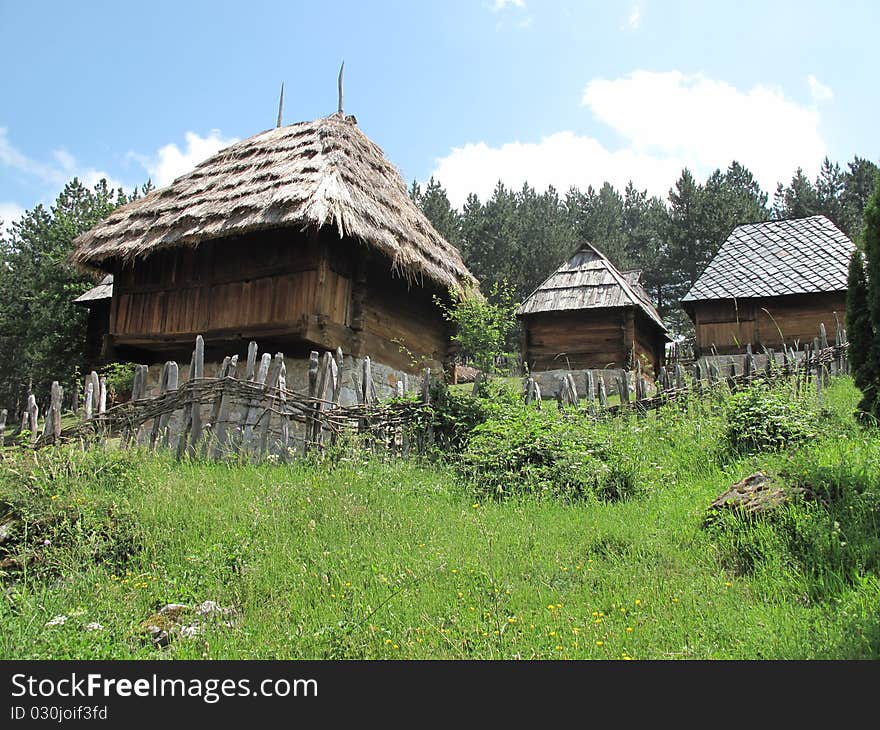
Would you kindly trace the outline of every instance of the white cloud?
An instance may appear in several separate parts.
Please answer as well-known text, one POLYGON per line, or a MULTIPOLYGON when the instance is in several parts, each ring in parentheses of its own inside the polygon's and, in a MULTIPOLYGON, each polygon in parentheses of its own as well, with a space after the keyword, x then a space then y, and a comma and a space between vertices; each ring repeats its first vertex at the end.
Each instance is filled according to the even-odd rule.
MULTIPOLYGON (((0 128, 0 167, 10 167, 27 177, 34 178, 45 186, 45 193, 41 202, 51 202, 63 186, 76 176, 87 187, 91 188, 103 178, 111 189, 126 186, 106 172, 89 167, 81 167, 74 156, 64 149, 52 150, 53 163, 40 162, 25 155, 10 142, 7 128, 0 128)), ((7 212, 22 209, 15 203, 4 203, 7 212)))
POLYGON ((662 158, 628 149, 610 151, 594 138, 577 135, 570 131, 562 131, 546 137, 535 143, 512 142, 496 148, 482 142, 453 149, 448 156, 438 160, 432 175, 443 184, 453 205, 460 207, 469 193, 475 193, 484 201, 490 196, 498 180, 502 180, 507 186, 517 189, 526 181, 537 190, 543 190, 552 184, 561 194, 573 185, 585 190, 589 184, 597 187, 607 180, 622 190, 630 178, 639 185, 663 196, 681 171, 683 160, 673 157, 662 158))
POLYGON ((2 230, 0 233, 5 232, 7 228, 20 219, 25 214, 25 209, 13 202, 0 202, 0 222, 2 222, 2 230))
POLYGON ((215 129, 210 131, 205 138, 192 131, 185 132, 186 145, 183 151, 174 143, 170 143, 161 147, 153 157, 147 157, 133 153, 129 153, 131 157, 139 161, 150 174, 152 182, 158 187, 166 186, 179 176, 188 172, 200 163, 221 149, 237 141, 237 138, 223 138, 219 130, 215 129))
POLYGON ((812 74, 807 77, 810 93, 813 101, 817 103, 827 101, 833 98, 833 92, 831 88, 823 84, 812 74))
POLYGON ((515 7, 523 9, 526 7, 525 0, 495 0, 492 8, 493 12, 497 12, 509 7, 515 7))
POLYGON ((627 18, 626 24, 629 29, 634 30, 639 28, 641 17, 641 10, 639 4, 633 5, 627 18))
POLYGON ((621 189, 630 178, 639 187, 664 198, 685 165, 702 178, 716 168, 724 168, 735 159, 750 168, 764 189, 772 193, 778 181, 788 180, 798 165, 809 175, 815 174, 827 149, 818 131, 819 117, 815 109, 803 107, 785 98, 782 92, 758 85, 746 93, 727 83, 695 75, 638 71, 617 80, 591 80, 583 95, 582 104, 623 138, 623 145, 613 150, 593 137, 562 131, 534 142, 513 142, 493 148, 482 142, 455 148, 437 162, 433 174, 446 188, 452 203, 460 206, 468 193, 475 192, 485 201, 499 178, 510 187, 519 187, 525 179, 539 191, 552 183, 561 192, 573 184, 584 190, 588 185, 598 186, 607 180, 621 189))
POLYGON ((35 177, 44 182, 56 185, 62 185, 65 181, 63 171, 52 165, 40 162, 29 158, 12 145, 8 137, 8 132, 6 128, 0 127, 0 166, 10 167, 30 177, 35 177))

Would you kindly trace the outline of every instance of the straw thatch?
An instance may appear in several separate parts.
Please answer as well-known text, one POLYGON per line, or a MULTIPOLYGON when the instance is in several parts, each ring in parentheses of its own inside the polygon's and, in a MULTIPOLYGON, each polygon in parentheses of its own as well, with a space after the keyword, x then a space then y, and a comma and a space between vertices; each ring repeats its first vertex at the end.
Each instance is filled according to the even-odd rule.
POLYGON ((475 283, 456 248, 443 239, 409 197, 400 173, 386 160, 380 148, 365 136, 352 116, 335 114, 314 121, 274 128, 227 147, 169 185, 117 209, 106 220, 77 238, 72 261, 83 269, 108 269, 112 261, 129 262, 163 249, 249 233, 264 229, 288 227, 303 229, 328 225, 336 228, 340 237, 351 236, 374 246, 391 260, 393 268, 413 280, 425 277, 443 287, 461 290, 475 283))

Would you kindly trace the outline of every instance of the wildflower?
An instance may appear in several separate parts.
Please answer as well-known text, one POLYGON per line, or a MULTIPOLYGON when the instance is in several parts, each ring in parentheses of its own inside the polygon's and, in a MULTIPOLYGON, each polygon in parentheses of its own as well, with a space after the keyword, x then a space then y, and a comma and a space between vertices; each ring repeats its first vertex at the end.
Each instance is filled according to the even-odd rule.
POLYGON ((51 498, 53 501, 58 499, 59 497, 59 495, 52 495, 51 498))
POLYGON ((478 503, 474 503, 472 506, 473 509, 479 509, 480 505, 478 503))
POLYGON ((558 634, 557 633, 556 631, 553 631, 549 632, 549 634, 550 637, 554 637, 558 634))
POLYGON ((636 599, 635 601, 635 605, 638 606, 640 606, 642 602, 641 601, 640 599, 636 599))
POLYGON ((626 627, 626 629, 625 629, 627 633, 631 633, 633 632, 633 628, 631 627, 626 627))
POLYGON ((385 639, 384 643, 387 645, 389 645, 393 643, 391 639, 385 639))
POLYGON ((723 584, 728 588, 732 586, 732 583, 728 581, 723 584))
POLYGON ((548 604, 547 609, 551 611, 554 611, 556 607, 554 604, 548 604))
POLYGON ((512 624, 516 623, 516 618, 514 617, 508 617, 507 621, 508 621, 509 624, 512 624))
POLYGON ((399 645, 394 643, 392 648, 395 650, 397 650, 399 649, 399 645))
POLYGON ((596 646, 599 647, 603 646, 604 644, 605 643, 601 640, 597 640, 596 642, 596 646))
POLYGON ((463 592, 459 591, 457 594, 458 598, 462 598, 463 596, 463 592))

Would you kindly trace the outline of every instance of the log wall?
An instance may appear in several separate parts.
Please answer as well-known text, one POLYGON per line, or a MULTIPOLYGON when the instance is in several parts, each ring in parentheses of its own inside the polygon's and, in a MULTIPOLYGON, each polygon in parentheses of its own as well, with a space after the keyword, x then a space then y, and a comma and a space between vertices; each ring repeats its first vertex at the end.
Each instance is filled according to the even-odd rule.
POLYGON ((798 342, 802 344, 809 341, 815 336, 816 322, 825 322, 834 332, 836 311, 842 327, 845 316, 846 292, 816 294, 741 300, 717 300, 689 303, 689 313, 695 324, 698 355, 711 352, 713 347, 718 354, 744 353, 747 343, 758 349, 767 348, 779 349, 783 341, 790 346, 798 342))
POLYGON ((285 230, 258 232, 248 236, 203 243, 196 247, 176 247, 116 269, 109 330, 113 346, 144 360, 154 351, 158 362, 177 345, 190 342, 200 332, 209 348, 258 337, 293 351, 317 345, 331 350, 341 346, 345 353, 358 356, 367 353, 387 365, 418 373, 424 367, 440 368, 448 353, 449 330, 432 298, 439 290, 426 281, 409 282, 392 270, 391 262, 357 241, 339 238, 335 230, 323 229, 320 233, 285 230))
POLYGON ((524 337, 523 354, 524 360, 533 372, 560 368, 581 369, 621 368, 625 366, 630 347, 634 344, 636 357, 643 353, 649 364, 646 370, 650 371, 662 362, 662 346, 658 346, 658 333, 641 316, 634 316, 632 308, 615 308, 544 313, 523 317, 524 337))

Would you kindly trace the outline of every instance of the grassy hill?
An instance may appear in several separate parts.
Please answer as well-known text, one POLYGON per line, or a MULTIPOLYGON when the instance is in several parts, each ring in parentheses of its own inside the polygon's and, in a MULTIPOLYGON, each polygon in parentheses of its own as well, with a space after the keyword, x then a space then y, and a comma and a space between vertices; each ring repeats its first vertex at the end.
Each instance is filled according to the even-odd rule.
MULTIPOLYGON (((744 429, 742 397, 699 400, 643 417, 621 417, 591 426, 586 418, 565 427, 574 444, 599 444, 586 452, 600 465, 610 457, 626 464, 632 488, 612 499, 550 488, 533 454, 523 475, 481 472, 487 463, 457 452, 424 460, 369 456, 354 448, 324 461, 262 466, 175 461, 162 455, 68 446, 28 453, 6 450, 0 457, 0 582, 0 658, 542 658, 651 659, 674 658, 875 658, 880 656, 880 530, 880 434, 857 426, 851 414, 859 395, 846 378, 798 411, 769 414, 794 430, 788 443, 733 438, 744 429), (760 469, 787 488, 807 488, 810 496, 756 519, 726 514, 707 527, 707 506, 731 484, 760 469), (141 626, 161 607, 172 602, 195 608, 207 600, 232 610, 199 617, 196 628, 159 649, 141 626)), ((556 467, 557 480, 591 467, 579 451, 556 467)), ((513 430, 497 448, 522 449, 513 430)), ((486 440, 480 454, 489 456, 499 441, 486 440)))

